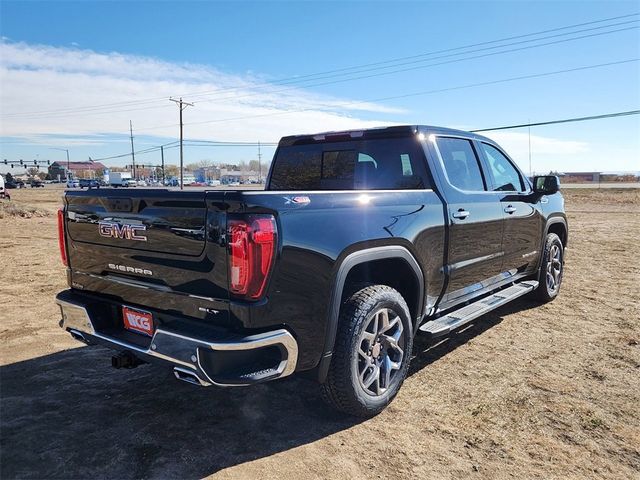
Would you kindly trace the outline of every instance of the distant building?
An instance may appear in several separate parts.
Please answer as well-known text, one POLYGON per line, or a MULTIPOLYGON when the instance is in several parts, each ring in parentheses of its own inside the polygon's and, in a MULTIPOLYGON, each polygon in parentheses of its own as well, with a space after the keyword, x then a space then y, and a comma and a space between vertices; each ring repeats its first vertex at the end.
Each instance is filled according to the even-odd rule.
POLYGON ((562 183, 599 183, 600 181, 601 172, 567 172, 559 174, 562 183))
MULTIPOLYGON (((102 178, 106 168, 102 163, 98 162, 84 161, 86 162, 69 162, 69 170, 72 178, 85 179, 102 178)), ((61 161, 60 162, 56 161, 51 164, 48 169, 48 173, 51 179, 67 179, 67 162, 61 161)))
MULTIPOLYGON (((192 183, 196 182, 196 178, 193 174, 189 173, 183 173, 183 185, 189 185, 192 183)), ((180 176, 179 175, 175 176, 167 176, 166 179, 167 184, 173 186, 179 186, 180 182, 180 176)))
POLYGON ((220 168, 213 166, 203 167, 197 169, 193 172, 195 178, 197 182, 208 182, 212 180, 219 180, 221 172, 220 168))
POLYGON ((236 182, 241 183, 257 183, 259 180, 259 173, 255 171, 251 170, 246 171, 234 170, 228 170, 222 169, 220 172, 220 180, 222 184, 227 184, 236 182))

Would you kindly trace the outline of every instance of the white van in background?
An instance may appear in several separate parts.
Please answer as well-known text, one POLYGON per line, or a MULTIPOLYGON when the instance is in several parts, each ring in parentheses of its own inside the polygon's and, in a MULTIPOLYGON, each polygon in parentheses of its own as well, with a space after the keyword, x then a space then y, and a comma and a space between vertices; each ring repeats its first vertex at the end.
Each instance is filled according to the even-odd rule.
POLYGON ((10 195, 8 193, 5 188, 5 181, 3 176, 1 174, 0 177, 0 199, 4 199, 5 198, 10 199, 10 195))

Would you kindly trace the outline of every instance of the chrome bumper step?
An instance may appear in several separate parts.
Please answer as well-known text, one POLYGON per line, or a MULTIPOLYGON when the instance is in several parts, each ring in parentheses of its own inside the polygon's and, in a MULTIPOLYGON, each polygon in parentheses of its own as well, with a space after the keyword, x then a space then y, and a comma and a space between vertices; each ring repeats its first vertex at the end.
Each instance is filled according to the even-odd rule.
POLYGON ((77 301, 69 291, 59 293, 55 301, 60 307, 62 315, 60 326, 71 334, 74 338, 87 344, 100 343, 116 350, 127 351, 145 361, 159 359, 173 364, 176 378, 191 383, 201 385, 233 386, 248 385, 291 375, 295 370, 298 357, 298 345, 292 334, 283 328, 245 336, 228 334, 227 338, 217 340, 197 338, 161 328, 157 328, 147 348, 105 334, 96 328, 86 307, 82 301, 77 301), (276 364, 249 371, 242 371, 230 376, 215 372, 215 360, 212 360, 212 354, 228 354, 233 356, 235 352, 262 351, 269 348, 276 348, 280 353, 276 364))
POLYGON ((512 285, 489 296, 447 314, 435 320, 427 322, 419 327, 419 331, 434 337, 442 336, 505 304, 536 289, 539 282, 530 280, 512 285))

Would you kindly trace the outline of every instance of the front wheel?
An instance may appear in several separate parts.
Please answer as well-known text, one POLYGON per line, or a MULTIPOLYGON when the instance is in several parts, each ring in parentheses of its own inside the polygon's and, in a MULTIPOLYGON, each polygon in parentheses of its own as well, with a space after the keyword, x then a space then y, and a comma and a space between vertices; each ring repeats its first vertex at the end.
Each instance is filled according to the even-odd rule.
POLYGON ((391 402, 399 390, 407 374, 413 341, 413 336, 409 310, 405 301, 401 294, 392 288, 384 285, 366 286, 352 295, 342 305, 334 350, 327 378, 321 388, 323 397, 327 403, 338 410, 351 415, 366 417, 378 414, 391 402))
POLYGON ((564 257, 564 250, 562 242, 558 235, 554 233, 549 233, 546 238, 543 255, 542 263, 538 279, 539 285, 535 292, 537 299, 544 303, 552 301, 558 296, 563 277, 564 257))

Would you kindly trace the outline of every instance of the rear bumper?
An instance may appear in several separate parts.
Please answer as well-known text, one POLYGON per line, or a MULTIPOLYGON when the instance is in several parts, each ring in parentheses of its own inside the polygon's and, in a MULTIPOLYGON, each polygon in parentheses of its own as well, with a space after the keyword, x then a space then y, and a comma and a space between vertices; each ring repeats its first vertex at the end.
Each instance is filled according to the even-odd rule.
POLYGON ((217 338, 209 334, 201 338, 162 328, 157 328, 147 348, 107 334, 98 329, 87 305, 80 296, 68 290, 57 295, 56 302, 60 307, 62 316, 60 326, 71 334, 75 338, 88 344, 101 344, 116 350, 128 351, 144 361, 163 361, 173 365, 175 375, 178 379, 199 385, 236 386, 253 384, 288 376, 295 371, 298 355, 298 347, 295 338, 284 328, 244 336, 228 333, 217 338))

